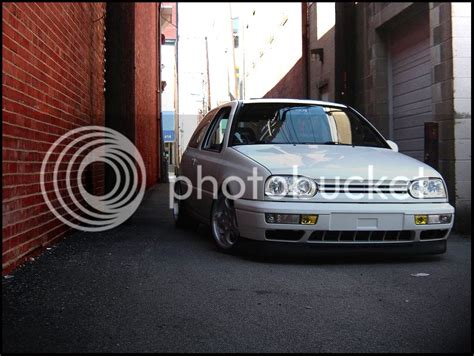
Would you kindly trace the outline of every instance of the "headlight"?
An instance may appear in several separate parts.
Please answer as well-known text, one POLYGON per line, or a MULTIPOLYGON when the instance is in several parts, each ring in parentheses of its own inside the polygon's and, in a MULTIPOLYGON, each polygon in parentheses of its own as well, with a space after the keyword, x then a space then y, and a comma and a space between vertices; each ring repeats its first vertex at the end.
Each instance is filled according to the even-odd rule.
POLYGON ((291 196, 301 198, 308 198, 312 197, 316 194, 317 190, 317 184, 311 179, 305 177, 283 176, 273 176, 268 178, 265 184, 265 195, 273 197, 278 197, 291 196))
POLYGON ((446 192, 443 180, 439 178, 423 178, 412 181, 409 187, 409 192, 412 197, 420 199, 427 198, 446 198, 446 192))

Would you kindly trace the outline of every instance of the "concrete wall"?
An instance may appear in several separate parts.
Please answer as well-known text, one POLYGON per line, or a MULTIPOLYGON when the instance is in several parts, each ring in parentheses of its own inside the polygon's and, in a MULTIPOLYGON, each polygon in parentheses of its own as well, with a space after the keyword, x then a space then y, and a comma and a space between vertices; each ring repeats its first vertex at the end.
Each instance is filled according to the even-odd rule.
POLYGON ((432 120, 439 123, 439 171, 446 180, 450 201, 457 209, 455 228, 460 232, 470 230, 470 223, 467 217, 470 212, 470 159, 470 136, 466 136, 470 128, 470 113, 466 108, 466 103, 470 103, 470 92, 460 83, 466 83, 464 76, 470 77, 470 53, 470 45, 464 36, 470 36, 470 29, 467 25, 470 13, 460 9, 461 17, 452 17, 451 3, 358 3, 357 8, 357 67, 359 71, 357 83, 359 96, 356 103, 362 110, 387 137, 389 133, 389 115, 387 101, 387 34, 409 16, 415 16, 428 7, 431 52, 432 78, 432 120), (467 115, 458 115, 455 105, 466 110, 467 115), (453 58, 453 48, 456 48, 458 59, 453 58), (452 35, 455 28, 458 32, 458 40, 452 35), (454 63, 458 63, 458 74, 454 71, 454 63), (458 75, 457 88, 455 90, 456 76, 458 75), (459 125, 460 129, 455 128, 459 125))
MULTIPOLYGON (((309 29, 308 33, 309 41, 308 59, 309 67, 309 97, 313 99, 335 101, 335 27, 329 23, 320 24, 318 32, 318 21, 317 12, 323 12, 330 18, 335 18, 335 3, 317 3, 313 2, 308 7, 308 25, 309 29), (318 48, 323 48, 323 63, 319 56, 311 55, 311 51, 318 48)), ((320 20, 322 16, 320 13, 320 20)))
POLYGON ((446 181, 451 203, 455 205, 456 194, 455 193, 455 165, 453 112, 453 83, 452 58, 451 7, 449 3, 430 3, 431 58, 433 69, 432 74, 433 86, 432 84, 433 102, 433 120, 439 123, 440 138, 439 145, 440 150, 439 159, 439 169, 446 181))
POLYGON ((387 39, 386 32, 397 25, 393 22, 399 21, 403 18, 403 14, 413 3, 358 3, 356 6, 356 55, 357 59, 356 72, 356 91, 355 104, 374 124, 386 137, 390 137, 389 122, 389 105, 388 60, 387 39))
MULTIPOLYGON (((447 182, 450 201, 457 209, 455 228, 459 231, 470 231, 470 198, 471 138, 470 134, 471 122, 470 103, 471 99, 470 84, 471 77, 470 62, 470 38, 471 34, 470 21, 470 6, 466 3, 362 3, 355 4, 355 28, 354 79, 354 106, 370 120, 386 137, 390 138, 390 107, 389 58, 388 45, 391 32, 402 26, 406 19, 428 12, 429 20, 431 63, 432 116, 429 121, 436 121, 439 125, 439 170, 447 182)), ((330 60, 326 61, 328 55, 336 53, 336 47, 333 39, 317 38, 316 4, 312 3, 308 9, 310 50, 316 48, 324 48, 324 65, 310 61, 310 97, 319 99, 318 83, 326 80, 329 84, 329 99, 333 98, 336 85, 331 85, 337 65, 330 60)))
MULTIPOLYGON (((55 140, 72 129, 87 125, 104 125, 104 3, 2 3, 2 126, 3 130, 2 143, 3 172, 2 179, 2 265, 4 273, 18 265, 28 256, 55 242, 70 229, 53 216, 43 199, 40 187, 40 177, 41 163, 45 154, 55 140)), ((103 166, 92 172, 91 189, 98 194, 103 188, 103 166)), ((52 189, 52 168, 46 172, 46 187, 52 189)))
POLYGON ((455 189, 456 199, 456 204, 458 219, 458 228, 464 231, 470 231, 471 227, 471 131, 471 26, 471 3, 451 3, 452 50, 453 56, 453 98, 454 120, 454 140, 455 175, 456 183, 455 189))

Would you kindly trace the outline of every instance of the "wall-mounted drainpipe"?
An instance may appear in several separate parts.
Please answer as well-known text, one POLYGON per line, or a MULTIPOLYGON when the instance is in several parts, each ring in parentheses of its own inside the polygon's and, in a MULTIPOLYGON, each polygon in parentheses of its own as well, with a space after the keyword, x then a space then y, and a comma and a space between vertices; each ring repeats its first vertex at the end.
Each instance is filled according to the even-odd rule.
POLYGON ((301 2, 302 10, 302 48, 303 82, 303 87, 304 85, 303 92, 304 98, 309 99, 309 86, 310 80, 309 76, 310 70, 309 72, 308 49, 308 43, 307 28, 308 24, 307 17, 307 2, 301 2))

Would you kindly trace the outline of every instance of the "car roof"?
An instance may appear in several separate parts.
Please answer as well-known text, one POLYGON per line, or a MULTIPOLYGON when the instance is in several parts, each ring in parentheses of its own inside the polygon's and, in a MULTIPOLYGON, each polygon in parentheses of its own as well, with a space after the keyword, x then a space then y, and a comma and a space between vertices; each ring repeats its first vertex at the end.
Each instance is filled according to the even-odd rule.
POLYGON ((264 99, 259 98, 257 99, 241 100, 237 101, 240 102, 244 104, 257 103, 277 103, 306 104, 321 105, 334 106, 338 107, 347 108, 347 106, 343 104, 331 102, 315 100, 297 99, 273 98, 269 99, 263 98, 264 99))

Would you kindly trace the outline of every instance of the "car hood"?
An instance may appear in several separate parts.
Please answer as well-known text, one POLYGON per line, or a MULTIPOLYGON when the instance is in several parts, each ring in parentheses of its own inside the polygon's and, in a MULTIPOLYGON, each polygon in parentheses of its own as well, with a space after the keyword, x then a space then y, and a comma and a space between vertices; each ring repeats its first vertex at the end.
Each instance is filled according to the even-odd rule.
POLYGON ((365 180, 379 179, 383 178, 389 179, 405 177, 409 180, 420 176, 431 177, 441 177, 438 172, 424 163, 403 154, 389 149, 357 146, 357 147, 341 145, 275 144, 265 144, 263 145, 251 145, 233 146, 234 149, 267 168, 273 175, 284 174, 293 174, 293 167, 297 165, 297 174, 317 179, 323 177, 329 179, 339 178, 346 179, 353 177, 361 177, 365 180))

